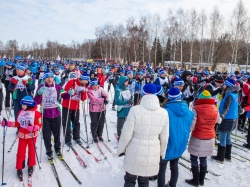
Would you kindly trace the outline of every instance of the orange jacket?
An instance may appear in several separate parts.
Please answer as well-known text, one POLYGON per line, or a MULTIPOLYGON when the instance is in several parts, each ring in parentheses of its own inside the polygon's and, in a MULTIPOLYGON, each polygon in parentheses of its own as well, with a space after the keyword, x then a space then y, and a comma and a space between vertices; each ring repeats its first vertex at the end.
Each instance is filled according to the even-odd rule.
POLYGON ((199 139, 211 139, 215 137, 215 132, 214 127, 217 121, 218 114, 218 110, 216 107, 214 99, 198 99, 195 104, 194 108, 197 114, 197 119, 194 130, 192 132, 192 136, 199 139))

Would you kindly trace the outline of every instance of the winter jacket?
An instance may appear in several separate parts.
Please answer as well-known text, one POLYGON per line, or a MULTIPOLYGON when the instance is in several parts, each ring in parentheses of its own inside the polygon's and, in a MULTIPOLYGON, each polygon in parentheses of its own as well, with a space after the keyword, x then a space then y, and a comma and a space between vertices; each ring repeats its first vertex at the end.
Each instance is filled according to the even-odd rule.
POLYGON ((90 101, 89 111, 92 112, 100 112, 106 110, 106 105, 104 103, 104 98, 101 97, 104 96, 105 96, 107 100, 108 99, 108 95, 103 88, 98 86, 97 90, 93 90, 91 86, 90 87, 89 85, 87 94, 90 101))
POLYGON ((237 122, 238 114, 242 114, 244 112, 238 103, 238 94, 239 88, 238 86, 234 86, 227 89, 225 97, 222 99, 219 110, 222 121, 218 128, 219 132, 229 132, 233 130, 237 124, 237 122))
POLYGON ((190 131, 191 126, 194 115, 192 111, 190 111, 186 102, 184 101, 170 101, 166 104, 166 108, 164 108, 168 111, 169 117, 169 122, 170 126, 169 131, 169 137, 168 144, 165 157, 164 160, 171 160, 180 157, 186 149, 190 131))
POLYGON ((34 100, 38 105, 40 104, 43 109, 43 117, 48 118, 55 118, 61 115, 61 112, 59 107, 58 102, 60 98, 65 99, 65 100, 70 98, 70 95, 64 90, 63 90, 61 86, 57 84, 48 85, 47 83, 44 84, 46 85, 42 84, 39 85, 35 95, 34 100), (42 95, 37 94, 37 91, 43 86, 47 87, 45 88, 50 88, 55 87, 56 92, 57 96, 57 101, 52 101, 56 103, 57 103, 55 107, 51 108, 46 108, 46 110, 43 106, 43 99, 45 96, 46 92, 42 95))
POLYGON ((126 87, 124 87, 124 82, 129 79, 128 78, 124 76, 121 76, 118 81, 118 86, 116 87, 115 94, 115 103, 117 106, 117 117, 127 117, 129 111, 131 107, 132 106, 129 106, 127 101, 131 99, 131 94, 128 88, 126 87), (126 100, 125 97, 128 97, 126 100))
POLYGON ((75 93, 72 97, 71 95, 71 99, 66 99, 62 101, 62 106, 66 108, 70 108, 70 110, 75 110, 79 109, 80 105, 80 100, 84 101, 85 100, 86 100, 87 93, 86 95, 87 88, 84 87, 86 91, 81 91, 80 93, 76 93, 76 89, 78 86, 82 86, 78 79, 74 80, 73 78, 72 80, 70 80, 66 83, 65 88, 64 90, 68 92, 71 88, 75 90, 75 93), (69 105, 70 102, 70 107, 69 105))
MULTIPOLYGON (((35 106, 35 107, 29 110, 23 110, 19 111, 17 119, 14 123, 13 121, 13 127, 20 127, 18 131, 18 137, 24 139, 28 139, 33 137, 37 137, 38 136, 38 132, 42 125, 41 120, 41 113, 37 111, 37 106, 35 106), (37 125, 39 127, 37 131, 32 131, 32 133, 22 126, 28 125, 29 124, 25 124, 25 121, 22 125, 19 123, 21 114, 23 114, 24 113, 28 113, 28 115, 32 114, 32 112, 34 116, 29 116, 32 118, 34 117, 34 121, 30 123, 34 126, 37 125)), ((27 118, 25 114, 23 115, 27 118)))
POLYGON ((166 150, 168 142, 169 134, 169 121, 168 112, 164 109, 160 107, 158 99, 155 95, 146 95, 142 97, 140 104, 132 107, 125 122, 119 142, 117 151, 118 155, 125 153, 125 156, 123 166, 126 172, 134 175, 141 176, 151 176, 155 175, 159 172, 159 168, 160 156, 165 157, 166 150))
POLYGON ((196 111, 197 117, 196 121, 195 128, 192 132, 192 136, 196 138, 203 139, 211 139, 215 137, 215 134, 214 127, 217 121, 218 116, 218 112, 217 108, 215 104, 215 100, 213 98, 211 99, 198 99, 195 104, 194 109, 196 111))
POLYGON ((35 86, 33 81, 32 78, 27 75, 24 74, 23 76, 17 76, 19 75, 12 77, 17 80, 18 80, 18 83, 16 84, 11 83, 13 82, 9 82, 8 89, 11 91, 13 91, 13 99, 16 100, 20 100, 24 97, 28 95, 31 95, 31 91, 32 93, 35 89, 35 86), (28 82, 28 84, 26 85, 23 84, 23 80, 28 82))
POLYGON ((107 78, 106 77, 106 76, 101 73, 97 75, 98 82, 99 82, 101 87, 104 87, 104 84, 107 78))

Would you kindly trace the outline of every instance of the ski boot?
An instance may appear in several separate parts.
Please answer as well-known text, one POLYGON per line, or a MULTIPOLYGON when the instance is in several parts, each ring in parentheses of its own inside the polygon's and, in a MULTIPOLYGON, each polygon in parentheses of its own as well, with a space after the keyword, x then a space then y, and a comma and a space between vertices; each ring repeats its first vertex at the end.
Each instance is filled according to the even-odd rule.
POLYGON ((28 176, 32 176, 33 172, 33 166, 29 166, 28 169, 28 176))
POLYGON ((21 182, 22 180, 23 182, 23 174, 22 170, 17 170, 17 176, 21 182))

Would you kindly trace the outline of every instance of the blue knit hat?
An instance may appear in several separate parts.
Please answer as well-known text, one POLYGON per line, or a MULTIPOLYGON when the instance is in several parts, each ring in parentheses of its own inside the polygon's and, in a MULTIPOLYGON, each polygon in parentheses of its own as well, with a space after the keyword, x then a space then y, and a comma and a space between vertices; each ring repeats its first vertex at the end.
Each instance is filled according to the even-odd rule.
POLYGON ((132 74, 133 76, 133 71, 129 70, 128 72, 127 70, 127 75, 132 74))
POLYGON ((17 69, 24 71, 25 71, 26 67, 22 64, 16 64, 15 68, 16 66, 16 70, 17 69))
POLYGON ((234 81, 236 80, 230 79, 226 80, 224 83, 227 87, 231 87, 235 86, 236 82, 234 81))
POLYGON ((83 74, 82 74, 79 79, 80 80, 85 80, 90 81, 90 77, 89 74, 85 74, 87 73, 83 74))
POLYGON ((158 75, 162 75, 166 73, 165 72, 164 70, 160 70, 158 73, 158 75))
POLYGON ((144 73, 141 71, 140 71, 136 74, 144 76, 144 73))
POLYGON ((142 95, 154 94, 154 96, 157 92, 157 89, 155 85, 150 83, 145 85, 144 85, 142 89, 142 95))
POLYGON ((168 92, 168 99, 171 100, 180 100, 182 97, 182 95, 179 89, 174 87, 172 88, 170 88, 168 92))
POLYGON ((27 96, 23 97, 23 98, 20 103, 21 105, 32 106, 36 106, 36 103, 31 96, 27 96))
POLYGON ((160 85, 155 85, 157 89, 157 91, 156 95, 162 96, 162 95, 164 91, 163 87, 160 85))
POLYGON ((90 82, 90 84, 91 86, 98 85, 98 80, 96 78, 90 82))
POLYGON ((50 77, 54 77, 54 76, 53 72, 47 71, 46 71, 43 76, 43 80, 45 80, 45 79, 50 77))
POLYGON ((11 66, 14 64, 10 61, 8 61, 7 60, 6 65, 11 66))
POLYGON ((179 77, 175 79, 174 82, 174 86, 183 86, 184 85, 184 81, 180 78, 179 77))

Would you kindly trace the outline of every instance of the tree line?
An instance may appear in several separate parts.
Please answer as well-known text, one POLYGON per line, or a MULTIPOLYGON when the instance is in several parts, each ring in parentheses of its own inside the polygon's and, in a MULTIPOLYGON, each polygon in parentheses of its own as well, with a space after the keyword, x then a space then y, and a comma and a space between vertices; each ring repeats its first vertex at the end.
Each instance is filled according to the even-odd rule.
POLYGON ((24 57, 30 54, 36 58, 40 57, 55 58, 58 54, 62 58, 72 58, 87 59, 89 58, 114 59, 121 62, 137 62, 144 63, 149 61, 155 65, 163 64, 164 61, 180 61, 183 65, 186 63, 209 63, 213 70, 218 63, 249 64, 250 42, 250 20, 242 0, 239 0, 230 17, 224 19, 217 6, 213 10, 208 16, 204 10, 198 12, 194 9, 188 10, 179 9, 175 12, 169 9, 163 19, 159 14, 144 16, 138 19, 131 17, 127 19, 125 23, 115 25, 107 22, 104 26, 95 28, 95 39, 86 39, 81 43, 73 40, 70 44, 62 44, 57 41, 52 41, 48 40, 46 44, 42 43, 34 42, 30 45, 24 45, 19 46, 17 40, 10 40, 5 44, 0 40, 0 54, 5 54, 8 56, 22 55, 24 57))

